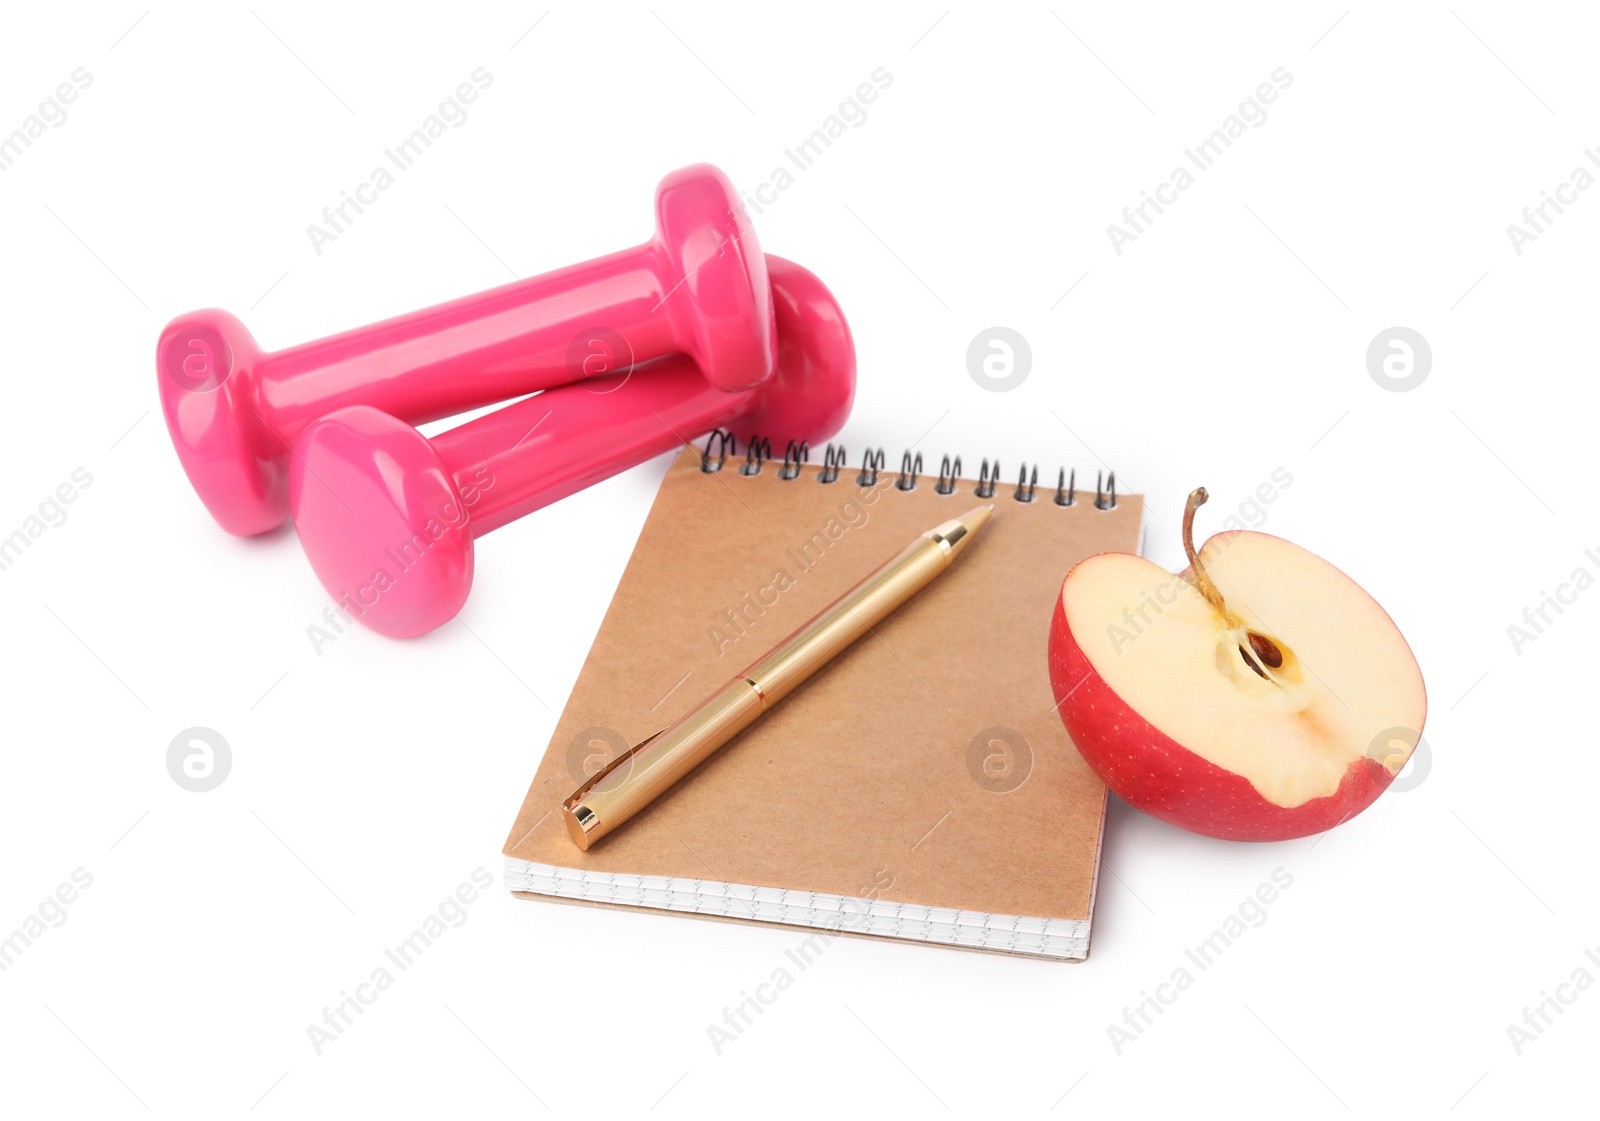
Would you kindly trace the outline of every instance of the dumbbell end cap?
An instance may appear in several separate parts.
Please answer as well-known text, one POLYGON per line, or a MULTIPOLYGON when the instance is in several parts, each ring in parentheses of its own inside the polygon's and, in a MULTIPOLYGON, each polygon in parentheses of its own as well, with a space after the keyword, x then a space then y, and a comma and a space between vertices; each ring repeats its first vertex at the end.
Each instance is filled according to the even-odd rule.
POLYGON ((159 394, 167 427, 184 471, 209 512, 226 531, 241 536, 261 534, 282 524, 287 515, 287 448, 264 428, 255 401, 252 374, 262 353, 243 323, 226 311, 207 309, 178 316, 165 327, 158 338, 156 360, 159 394))
POLYGON ((655 245, 661 260, 662 306, 658 314, 671 314, 690 354, 710 384, 724 391, 740 391, 764 384, 775 371, 778 343, 766 259, 735 187, 723 172, 710 164, 697 164, 670 172, 659 184, 656 197, 657 230, 655 245))
POLYGON ((303 547, 321 583, 340 609, 374 631, 404 639, 425 633, 453 619, 466 600, 473 578, 474 552, 467 511, 450 474, 426 438, 408 424, 369 406, 353 406, 333 412, 307 427, 297 443, 289 474, 289 507, 303 547))
POLYGON ((776 374, 756 395, 758 403, 744 418, 727 425, 741 443, 753 438, 770 440, 776 455, 791 441, 805 442, 815 449, 840 431, 850 415, 856 386, 856 359, 852 334, 839 304, 821 280, 803 266, 769 253, 767 257, 780 343, 776 374))

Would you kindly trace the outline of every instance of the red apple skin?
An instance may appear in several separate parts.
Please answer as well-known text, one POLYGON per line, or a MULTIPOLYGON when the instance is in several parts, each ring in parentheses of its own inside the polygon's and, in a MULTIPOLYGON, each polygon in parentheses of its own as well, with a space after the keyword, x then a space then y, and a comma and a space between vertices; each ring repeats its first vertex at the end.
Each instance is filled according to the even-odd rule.
POLYGON ((1192 832, 1225 840, 1281 841, 1324 832, 1367 808, 1388 786, 1394 777, 1384 765, 1366 756, 1352 763, 1335 793, 1288 809, 1267 802, 1244 777, 1226 771, 1172 740, 1136 713, 1092 667, 1070 630, 1062 596, 1058 596, 1049 634, 1049 671, 1059 713, 1081 756, 1107 786, 1133 807, 1192 832))

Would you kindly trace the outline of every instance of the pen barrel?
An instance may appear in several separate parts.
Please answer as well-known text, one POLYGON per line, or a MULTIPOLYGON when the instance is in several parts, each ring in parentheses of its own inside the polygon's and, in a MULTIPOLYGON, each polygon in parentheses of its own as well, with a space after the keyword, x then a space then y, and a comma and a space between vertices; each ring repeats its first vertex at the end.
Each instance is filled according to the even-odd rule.
POLYGON ((933 538, 924 535, 802 626, 743 673, 742 677, 755 684, 765 708, 782 699, 899 607, 946 569, 951 549, 933 538))
POLYGON ((666 730, 639 746, 628 760, 586 792, 579 803, 567 811, 568 826, 584 849, 636 814, 760 716, 764 708, 759 694, 745 678, 735 678, 666 730))
POLYGON ((584 850, 635 815, 777 703, 947 569, 968 531, 958 522, 947 523, 919 538, 799 628, 739 676, 731 680, 676 723, 632 749, 564 804, 564 818, 573 841, 584 850))

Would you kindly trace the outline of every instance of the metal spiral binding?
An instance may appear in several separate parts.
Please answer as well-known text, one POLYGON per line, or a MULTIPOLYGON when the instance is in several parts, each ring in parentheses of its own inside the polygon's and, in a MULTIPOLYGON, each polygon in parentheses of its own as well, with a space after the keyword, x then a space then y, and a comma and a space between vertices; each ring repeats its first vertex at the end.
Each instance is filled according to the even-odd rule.
POLYGON ((1030 503, 1034 501, 1038 475, 1037 464, 1033 467, 1030 481, 1028 468, 1025 463, 1022 467, 1014 496, 1015 502, 1030 503))
MULTIPOLYGON (((730 431, 719 429, 708 434, 699 469, 705 474, 721 471, 728 455, 737 455, 737 441, 730 431)), ((809 442, 790 440, 787 445, 777 477, 788 482, 799 477, 810 456, 809 442)), ((764 463, 774 458, 769 438, 747 440, 745 460, 737 472, 745 477, 760 474, 764 463)), ((924 465, 922 453, 904 450, 893 487, 906 492, 915 490, 924 465)), ((827 444, 822 466, 815 476, 823 484, 837 483, 848 462, 844 445, 827 444)), ((887 462, 884 448, 868 449, 854 483, 862 488, 876 486, 887 462)), ((944 455, 933 491, 942 496, 956 493, 962 467, 961 458, 944 455)), ((981 499, 994 499, 1000 484, 1001 462, 984 458, 981 463, 975 494, 981 499)), ((1039 465, 1022 464, 1011 498, 1022 504, 1036 501, 1039 465)), ((1105 512, 1117 508, 1115 471, 1098 471, 1094 508, 1105 512)), ((1061 468, 1052 500, 1057 507, 1077 506, 1076 469, 1061 468)))
POLYGON ((825 452, 824 468, 818 473, 818 481, 825 484, 830 484, 837 481, 841 469, 845 466, 846 458, 846 450, 842 444, 836 449, 830 442, 825 452))
POLYGON ((857 477, 857 485, 865 487, 877 485, 878 473, 883 469, 885 462, 885 451, 881 448, 874 450, 869 448, 864 457, 862 468, 857 477))
POLYGON ((895 484, 896 489, 903 491, 910 491, 915 489, 917 476, 922 472, 922 456, 920 452, 916 453, 914 460, 911 451, 903 452, 901 468, 898 474, 895 484))
POLYGON ((799 476, 801 464, 809 462, 809 443, 804 441, 797 443, 791 439, 787 445, 783 462, 777 474, 780 479, 791 480, 799 476))
POLYGON ((1066 468, 1062 468, 1058 481, 1058 485, 1054 501, 1059 506, 1071 506, 1076 503, 1075 492, 1075 468, 1073 470, 1069 481, 1066 468))
POLYGON ((985 458, 981 463, 979 480, 975 492, 978 497, 987 499, 993 497, 999 481, 1000 466, 998 459, 994 462, 993 471, 991 476, 989 461, 985 458))
POLYGON ((1103 511, 1116 508, 1115 479, 1115 474, 1113 470, 1109 475, 1104 495, 1102 491, 1101 480, 1101 473, 1097 472, 1097 493, 1094 507, 1103 511))
POLYGON ((700 469, 704 473, 714 473, 721 470, 728 453, 737 454, 736 441, 732 434, 726 430, 716 429, 708 435, 700 469), (714 466, 712 465, 711 450, 713 443, 717 444, 719 450, 714 466))
POLYGON ((763 462, 772 458, 770 439, 765 438, 747 440, 746 462, 739 468, 740 474, 747 476, 755 475, 760 473, 763 462))

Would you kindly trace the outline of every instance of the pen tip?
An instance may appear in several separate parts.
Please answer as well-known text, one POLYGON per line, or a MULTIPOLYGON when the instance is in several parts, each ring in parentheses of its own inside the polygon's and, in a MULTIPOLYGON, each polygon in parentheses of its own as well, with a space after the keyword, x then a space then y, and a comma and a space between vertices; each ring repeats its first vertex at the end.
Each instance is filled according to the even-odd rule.
POLYGON ((951 562, 989 521, 995 510, 995 504, 985 504, 973 508, 959 517, 943 523, 924 535, 943 542, 947 547, 945 553, 946 564, 951 562))
POLYGON ((996 508, 993 503, 977 506, 959 519, 971 534, 975 532, 988 522, 996 508))

